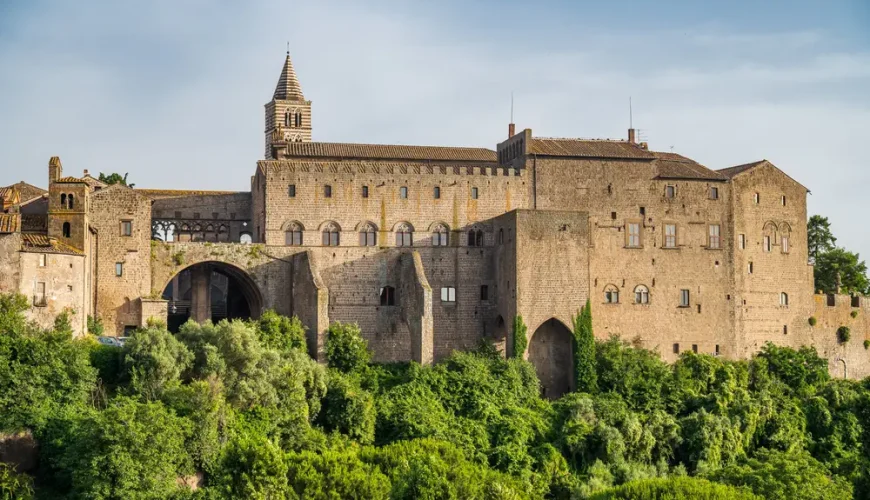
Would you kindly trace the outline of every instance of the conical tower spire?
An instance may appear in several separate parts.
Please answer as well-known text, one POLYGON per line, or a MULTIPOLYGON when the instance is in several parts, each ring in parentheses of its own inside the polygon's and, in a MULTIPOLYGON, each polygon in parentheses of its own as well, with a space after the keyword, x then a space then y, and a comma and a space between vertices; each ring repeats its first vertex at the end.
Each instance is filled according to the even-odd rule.
POLYGON ((272 99, 278 100, 305 101, 304 96, 291 61, 290 55, 288 49, 284 64, 272 99))

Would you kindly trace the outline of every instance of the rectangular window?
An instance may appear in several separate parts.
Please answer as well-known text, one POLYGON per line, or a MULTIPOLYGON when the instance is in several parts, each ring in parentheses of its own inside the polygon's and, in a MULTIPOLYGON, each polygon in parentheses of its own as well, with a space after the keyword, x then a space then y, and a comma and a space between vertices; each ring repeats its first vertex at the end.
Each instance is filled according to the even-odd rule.
POLYGON ((646 214, 645 207, 641 206, 639 210, 640 215, 644 216, 646 214))
POLYGON ((679 354, 680 350, 679 345, 679 343, 674 343, 673 346, 673 353, 675 354, 679 354))
POLYGON ((119 277, 123 275, 123 263, 119 262, 115 264, 115 275, 119 277))
POLYGON ((368 186, 362 186, 362 197, 364 198, 368 198, 369 196, 369 190, 368 186))
POLYGON ((288 195, 290 197, 296 197, 296 188, 295 184, 291 184, 290 186, 289 184, 288 195))
POLYGON ((697 344, 693 344, 692 346, 692 350, 694 353, 698 353, 698 346, 697 344))
POLYGON ((788 334, 788 327, 787 325, 783 325, 783 334, 786 335, 788 334))
POLYGON ((380 288, 380 306, 391 306, 395 305, 395 290, 392 286, 388 286, 380 288))
POLYGON ((488 299, 488 285, 481 285, 480 290, 480 300, 483 301, 487 301, 488 299))
POLYGON ((331 185, 325 185, 324 188, 324 197, 327 198, 331 198, 332 196, 332 189, 331 185))
POLYGON ((748 264, 748 274, 753 274, 754 270, 754 266, 753 262, 750 261, 748 264))
POLYGON ((640 223, 628 223, 628 247, 640 247, 640 223))
POLYGON ((720 249, 720 225, 716 224, 710 224, 709 227, 709 234, 708 247, 712 249, 720 249))
POLYGON ((444 302, 452 303, 456 301, 456 292, 454 287, 441 287, 441 301, 444 302))
POLYGON ((47 263, 47 255, 45 254, 40 254, 39 257, 39 267, 46 267, 47 263))
POLYGON ((786 206, 786 197, 783 195, 781 198, 781 202, 782 206, 786 206))
POLYGON ((782 239, 781 245, 781 249, 782 253, 788 253, 789 251, 789 239, 787 236, 783 236, 782 239))
POLYGON ((434 199, 440 199, 441 197, 441 192, 440 187, 436 186, 433 190, 433 195, 434 199))
POLYGON ((690 303, 690 291, 687 289, 681 289, 680 292, 680 307, 689 307, 690 303))
POLYGON ((755 204, 759 204, 760 202, 760 194, 756 192, 753 196, 753 200, 755 204))
POLYGON ((405 199, 409 198, 408 197, 408 188, 404 186, 400 187, 400 198, 405 199))
POLYGON ((132 221, 122 221, 121 224, 121 235, 124 236, 128 236, 126 237, 132 236, 132 221))
POLYGON ((715 346, 715 355, 718 356, 720 355, 720 347, 717 343, 715 346))
POLYGON ((836 305, 836 296, 833 294, 829 294, 828 293, 826 302, 828 307, 835 307, 836 305))
POLYGON ((718 187, 710 187, 710 189, 709 196, 711 200, 718 200, 719 198, 719 191, 718 187))
POLYGON ((474 199, 478 199, 478 188, 476 187, 472 187, 471 190, 471 198, 474 199))
POLYGON ((665 194, 666 198, 667 198, 671 199, 675 197, 675 191, 676 189, 674 185, 667 185, 666 187, 665 194))
POLYGON ((665 224, 665 237, 664 246, 667 248, 676 248, 676 224, 665 224))
POLYGON ((771 241, 770 236, 764 236, 763 239, 763 248, 765 252, 770 252, 771 250, 771 241))
POLYGON ((43 306, 47 305, 46 296, 46 284, 43 282, 37 282, 35 285, 33 301, 33 306, 43 306))
POLYGON ((741 249, 745 249, 746 245, 746 241, 745 234, 739 234, 738 237, 738 247, 741 249))

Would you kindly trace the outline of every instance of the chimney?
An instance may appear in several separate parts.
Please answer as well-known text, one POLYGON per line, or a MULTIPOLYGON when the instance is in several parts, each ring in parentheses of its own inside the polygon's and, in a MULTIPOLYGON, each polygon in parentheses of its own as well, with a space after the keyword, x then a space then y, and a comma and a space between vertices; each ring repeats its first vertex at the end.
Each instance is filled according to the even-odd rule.
POLYGON ((633 144, 636 143, 636 137, 635 132, 636 132, 634 128, 629 128, 628 131, 628 142, 633 144))
POLYGON ((83 175, 88 177, 89 173, 88 169, 84 169, 83 171, 83 175))
POLYGON ((508 138, 513 137, 515 134, 515 124, 513 123, 509 123, 508 134, 508 138))
POLYGON ((61 162, 59 157, 55 156, 50 158, 49 163, 49 183, 55 182, 62 177, 62 167, 61 162))

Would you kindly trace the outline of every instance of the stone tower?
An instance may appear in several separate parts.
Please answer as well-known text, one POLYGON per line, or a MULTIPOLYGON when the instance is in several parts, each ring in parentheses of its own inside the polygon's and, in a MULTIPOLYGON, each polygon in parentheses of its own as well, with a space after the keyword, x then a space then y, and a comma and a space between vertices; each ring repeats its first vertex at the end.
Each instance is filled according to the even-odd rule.
POLYGON ((49 237, 54 238, 74 247, 79 250, 86 250, 88 241, 88 224, 89 188, 83 179, 71 177, 63 177, 62 165, 59 157, 52 157, 49 162, 49 193, 48 216, 47 224, 49 237))
POLYGON ((311 102, 305 100, 288 51, 272 100, 265 105, 265 159, 273 159, 272 144, 277 139, 281 139, 285 142, 311 142, 311 102))

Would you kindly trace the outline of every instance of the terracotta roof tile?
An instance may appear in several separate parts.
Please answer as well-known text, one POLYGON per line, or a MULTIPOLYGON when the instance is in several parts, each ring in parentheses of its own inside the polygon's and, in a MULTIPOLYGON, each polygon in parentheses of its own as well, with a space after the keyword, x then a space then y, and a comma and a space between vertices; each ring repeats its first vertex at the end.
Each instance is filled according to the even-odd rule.
POLYGON ((72 246, 53 238, 49 238, 47 235, 31 234, 26 233, 22 235, 22 251, 26 251, 44 253, 55 253, 77 255, 84 255, 82 251, 72 246))
POLYGON ((703 180, 724 181, 728 179, 718 172, 712 170, 686 157, 675 153, 653 152, 657 159, 655 163, 657 170, 657 177, 664 179, 684 179, 703 180))
POLYGON ((134 191, 148 198, 155 199, 195 196, 225 195, 242 194, 249 194, 249 192, 225 191, 193 190, 159 189, 140 189, 136 188, 134 191))
POLYGON ((60 178, 55 181, 57 183, 86 183, 86 181, 80 178, 78 178, 69 176, 67 177, 60 178))
POLYGON ((766 160, 757 161, 732 167, 722 169, 718 170, 719 173, 729 178, 732 178, 737 175, 745 171, 753 168, 765 162, 766 160))
POLYGON ((543 138, 533 137, 528 143, 527 148, 528 154, 550 156, 596 158, 641 159, 654 159, 655 155, 635 144, 626 141, 552 138, 543 138))
POLYGON ((20 231, 20 214, 16 213, 4 214, 0 213, 0 234, 14 233, 20 231))
POLYGON ((307 142, 289 142, 287 146, 287 156, 291 158, 348 158, 374 160, 454 161, 461 162, 467 161, 496 163, 497 159, 496 152, 485 148, 422 146, 342 143, 307 142))

